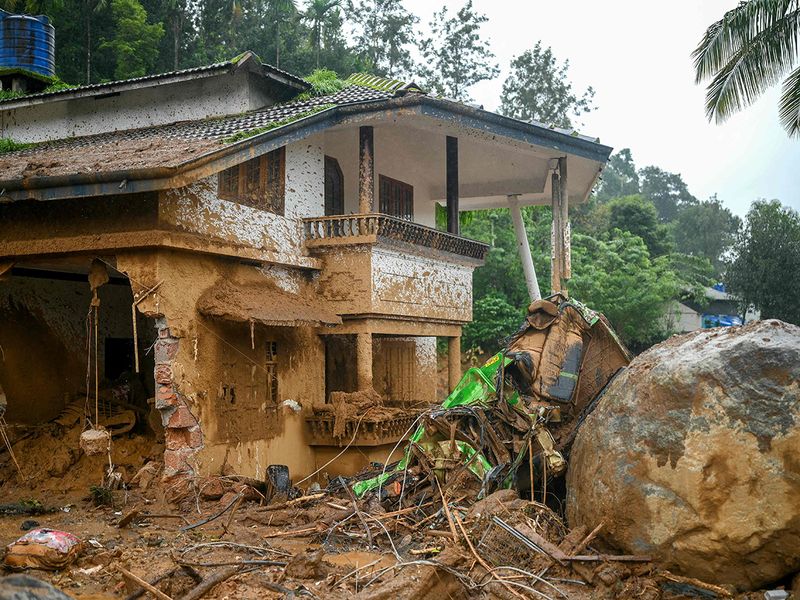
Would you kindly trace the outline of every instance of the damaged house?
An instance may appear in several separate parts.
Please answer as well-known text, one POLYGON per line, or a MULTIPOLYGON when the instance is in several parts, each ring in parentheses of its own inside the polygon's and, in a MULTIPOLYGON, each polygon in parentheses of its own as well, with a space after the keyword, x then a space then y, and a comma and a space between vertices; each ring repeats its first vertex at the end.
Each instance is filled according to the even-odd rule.
POLYGON ((146 422, 165 442, 165 476, 218 473, 228 465, 241 474, 262 478, 268 464, 283 463, 298 477, 310 473, 350 446, 329 472, 353 471, 373 460, 384 460, 392 446, 407 434, 420 410, 436 398, 437 339, 448 340, 450 390, 459 382, 461 328, 471 320, 473 270, 482 265, 488 246, 459 236, 458 211, 506 207, 514 213, 531 295, 539 295, 519 206, 554 203, 554 291, 569 274, 567 204, 585 202, 612 149, 577 133, 514 120, 469 105, 430 96, 413 84, 356 74, 339 93, 319 97, 305 80, 262 63, 250 52, 231 61, 159 75, 6 99, 0 102, 0 137, 16 142, 0 159, 0 384, 8 397, 8 420, 30 423, 48 422, 72 407, 115 433, 146 422), (361 392, 361 410, 347 412, 334 402, 340 393, 361 392), (447 211, 447 231, 436 229, 437 204, 447 211))

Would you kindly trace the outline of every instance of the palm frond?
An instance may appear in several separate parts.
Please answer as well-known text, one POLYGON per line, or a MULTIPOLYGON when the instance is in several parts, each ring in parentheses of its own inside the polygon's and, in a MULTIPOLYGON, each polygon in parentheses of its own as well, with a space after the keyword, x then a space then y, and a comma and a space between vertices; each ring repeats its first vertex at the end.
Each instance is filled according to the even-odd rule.
POLYGON ((800 0, 750 0, 741 3, 708 28, 697 47, 692 54, 695 70, 696 82, 699 83, 713 76, 736 56, 740 49, 748 44, 763 32, 772 29, 787 16, 797 11, 800 6, 800 0))
POLYGON ((785 80, 782 87, 782 93, 779 102, 779 113, 781 125, 786 129, 790 136, 800 137, 800 67, 798 67, 785 80))
MULTIPOLYGON (((798 33, 800 29, 800 9, 795 6, 795 10, 787 14, 773 23, 768 29, 762 29, 739 47, 717 71, 708 87, 706 97, 706 113, 709 120, 723 121, 735 112, 749 105, 758 98, 765 89, 779 81, 783 74, 793 66, 798 54, 798 33)), ((798 0, 790 0, 796 5, 798 0)), ((759 3, 763 0, 752 0, 759 3)))

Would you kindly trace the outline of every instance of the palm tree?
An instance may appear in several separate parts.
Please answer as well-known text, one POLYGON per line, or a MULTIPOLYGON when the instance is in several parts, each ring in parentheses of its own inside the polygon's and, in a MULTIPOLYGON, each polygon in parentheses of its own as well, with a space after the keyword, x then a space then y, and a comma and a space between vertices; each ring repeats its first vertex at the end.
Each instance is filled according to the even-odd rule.
POLYGON ((275 30, 275 66, 280 68, 280 55, 281 27, 280 29, 281 20, 288 15, 294 15, 296 9, 295 0, 267 0, 268 7, 271 8, 275 30))
POLYGON ((728 12, 721 19, 710 26, 693 54, 697 84, 710 79, 706 95, 706 112, 709 119, 720 123, 734 113, 751 104, 768 88, 776 83, 788 73, 783 82, 779 106, 780 122, 791 136, 800 136, 800 67, 796 67, 800 42, 800 0, 747 0, 728 12))
POLYGON ((320 52, 322 41, 322 30, 325 19, 328 12, 335 7, 339 6, 341 0, 309 0, 306 7, 304 18, 311 23, 312 45, 315 49, 316 63, 316 68, 319 69, 320 65, 320 52))

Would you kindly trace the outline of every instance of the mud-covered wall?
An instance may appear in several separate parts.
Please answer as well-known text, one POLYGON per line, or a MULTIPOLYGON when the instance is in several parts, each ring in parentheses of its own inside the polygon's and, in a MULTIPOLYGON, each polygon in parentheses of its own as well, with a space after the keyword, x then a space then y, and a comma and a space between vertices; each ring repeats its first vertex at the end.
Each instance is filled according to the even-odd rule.
POLYGON ((39 202, 0 203, 0 256, 8 253, 3 251, 7 244, 30 240, 48 240, 47 252, 59 252, 80 249, 72 238, 76 236, 106 234, 120 232, 136 232, 156 228, 158 207, 156 193, 127 195, 39 202))
POLYGON ((375 245, 333 247, 320 254, 324 259, 324 266, 319 279, 319 292, 337 314, 382 314, 469 322, 472 317, 472 272, 474 267, 441 257, 437 258, 425 254, 426 248, 395 249, 380 242, 375 245))
POLYGON ((246 70, 229 75, 141 88, 101 97, 68 99, 64 98, 9 110, 0 111, 0 136, 23 142, 35 142, 137 128, 244 112, 273 103, 251 84, 246 70))
POLYGON ((436 398, 436 337, 375 336, 373 342, 373 386, 390 404, 407 405, 415 405, 434 402, 436 398))
POLYGON ((218 175, 213 175, 185 187, 167 190, 161 193, 159 217, 162 226, 199 234, 276 253, 276 260, 286 264, 296 264, 299 256, 305 255, 302 218, 324 214, 324 156, 320 145, 307 141, 287 145, 286 151, 285 190, 285 207, 284 216, 218 198, 218 175))
POLYGON ((417 256, 398 250, 377 246, 372 254, 372 312, 441 319, 466 322, 471 321, 472 293, 472 267, 423 256, 417 256))
MULTIPOLYGON (((65 397, 73 399, 86 389, 87 355, 87 317, 91 295, 88 283, 14 276, 0 282, 0 380, 8 398, 8 420, 37 423, 56 417, 65 406, 65 397)), ((122 285, 104 285, 99 290, 100 303, 99 318, 99 369, 102 380, 105 369, 106 338, 132 338, 131 312, 132 294, 130 287, 122 285)), ((152 337, 152 331, 144 334, 152 337)))
POLYGON ((142 289, 159 281, 163 282, 156 292, 140 305, 142 311, 158 319, 165 330, 157 350, 156 378, 160 385, 157 400, 167 432, 166 473, 172 475, 195 472, 206 474, 221 473, 226 463, 243 475, 263 478, 265 466, 275 463, 288 464, 293 475, 311 472, 314 462, 313 453, 304 440, 304 418, 314 401, 324 398, 324 350, 322 341, 312 328, 267 328, 257 324, 251 329, 247 323, 233 323, 207 318, 196 311, 196 303, 205 291, 224 279, 239 284, 265 283, 278 286, 291 293, 306 292, 309 281, 304 273, 278 267, 260 268, 210 256, 170 251, 135 253, 119 257, 120 269, 126 270, 142 289), (271 404, 266 402, 265 344, 269 340, 277 343, 278 398, 271 404), (302 407, 299 413, 281 403, 292 399, 302 407))

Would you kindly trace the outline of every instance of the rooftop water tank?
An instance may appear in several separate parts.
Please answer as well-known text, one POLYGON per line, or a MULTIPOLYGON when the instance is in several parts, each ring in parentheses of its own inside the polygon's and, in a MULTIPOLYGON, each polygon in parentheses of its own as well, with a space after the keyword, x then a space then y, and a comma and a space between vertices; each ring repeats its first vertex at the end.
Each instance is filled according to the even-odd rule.
POLYGON ((48 17, 43 15, 38 16, 20 15, 0 10, 0 73, 10 69, 24 70, 50 77, 54 76, 55 72, 54 40, 55 36, 54 28, 49 22, 48 17))

